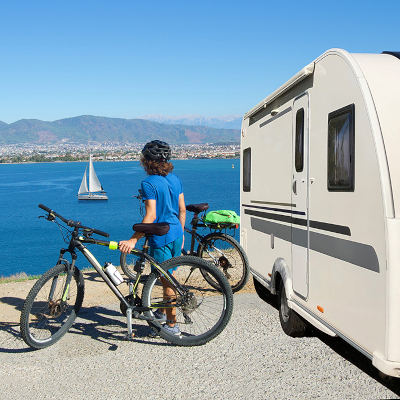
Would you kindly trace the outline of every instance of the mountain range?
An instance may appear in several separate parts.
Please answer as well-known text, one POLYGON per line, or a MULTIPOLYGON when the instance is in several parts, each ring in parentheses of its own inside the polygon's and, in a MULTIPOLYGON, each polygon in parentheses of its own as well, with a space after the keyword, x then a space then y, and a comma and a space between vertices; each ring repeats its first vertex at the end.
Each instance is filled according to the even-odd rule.
POLYGON ((240 141, 240 129, 219 129, 207 126, 163 123, 141 119, 126 119, 91 116, 85 115, 48 122, 35 119, 23 119, 10 124, 0 121, 0 144, 36 143, 43 144, 47 143, 68 142, 84 143, 95 142, 144 142, 155 139, 160 139, 173 144, 195 144, 240 141))
POLYGON ((220 129, 241 129, 242 116, 238 115, 229 115, 218 117, 206 117, 198 115, 165 116, 161 115, 153 114, 152 114, 141 117, 141 119, 148 120, 163 123, 172 124, 195 125, 205 126, 220 129))

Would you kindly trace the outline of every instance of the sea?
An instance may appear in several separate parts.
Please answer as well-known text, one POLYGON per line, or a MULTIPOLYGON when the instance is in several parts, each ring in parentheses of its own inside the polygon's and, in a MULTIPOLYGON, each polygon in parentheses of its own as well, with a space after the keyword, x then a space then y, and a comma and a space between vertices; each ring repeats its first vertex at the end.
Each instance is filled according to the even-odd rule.
MULTIPOLYGON (((15 164, 0 164, 0 241, 1 245, 0 268, 0 276, 6 277, 22 272, 31 275, 40 275, 56 264, 60 248, 66 247, 63 238, 66 232, 53 223, 41 218, 46 213, 37 206, 42 203, 67 219, 79 221, 84 225, 109 233, 109 240, 119 241, 129 239, 133 233, 131 225, 142 221, 139 201, 132 196, 137 196, 141 181, 147 177, 138 161, 94 162, 95 172, 107 193, 109 201, 82 201, 77 199, 77 194, 86 166, 84 162, 15 164)), ((182 180, 186 204, 208 203, 211 210, 233 210, 239 214, 240 180, 240 159, 197 159, 195 160, 173 160, 174 171, 182 180)), ((103 246, 89 245, 89 249, 102 265, 107 261, 119 266, 120 252, 110 250, 103 246)), ((77 266, 81 269, 88 268, 90 263, 82 256, 78 254, 77 266)), ((186 226, 188 226, 193 214, 187 212, 186 226)), ((239 231, 228 231, 239 241, 239 231)), ((186 238, 186 250, 190 241, 186 238)))

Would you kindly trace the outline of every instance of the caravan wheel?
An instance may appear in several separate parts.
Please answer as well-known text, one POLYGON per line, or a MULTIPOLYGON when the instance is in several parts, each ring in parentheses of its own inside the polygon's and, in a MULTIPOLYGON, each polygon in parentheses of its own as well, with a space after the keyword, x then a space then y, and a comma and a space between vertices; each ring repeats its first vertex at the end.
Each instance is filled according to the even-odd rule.
POLYGON ((280 322, 283 330, 288 336, 295 337, 301 337, 305 335, 307 329, 307 325, 305 321, 288 306, 286 293, 283 281, 280 282, 278 298, 279 296, 279 312, 280 322))

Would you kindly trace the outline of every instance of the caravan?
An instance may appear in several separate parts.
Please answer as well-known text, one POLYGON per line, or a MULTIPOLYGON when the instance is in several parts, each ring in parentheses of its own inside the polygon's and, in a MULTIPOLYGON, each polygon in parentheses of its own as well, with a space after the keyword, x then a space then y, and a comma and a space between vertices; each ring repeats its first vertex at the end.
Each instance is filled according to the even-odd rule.
POLYGON ((331 336, 340 336, 369 358, 378 369, 387 375, 400 376, 400 52, 386 52, 379 54, 352 54, 340 49, 333 49, 324 53, 247 113, 243 118, 241 144, 241 242, 248 256, 257 292, 264 297, 270 293, 279 295, 279 315, 284 332, 292 336, 303 336, 308 322, 331 336))

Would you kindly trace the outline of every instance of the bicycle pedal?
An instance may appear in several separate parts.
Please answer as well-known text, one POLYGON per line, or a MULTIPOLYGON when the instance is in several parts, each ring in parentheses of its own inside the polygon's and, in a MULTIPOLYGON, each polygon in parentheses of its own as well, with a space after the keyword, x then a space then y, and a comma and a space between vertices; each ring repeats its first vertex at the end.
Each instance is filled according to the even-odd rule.
POLYGON ((124 340, 127 341, 133 341, 135 336, 136 335, 132 332, 131 334, 127 333, 124 337, 124 340))

